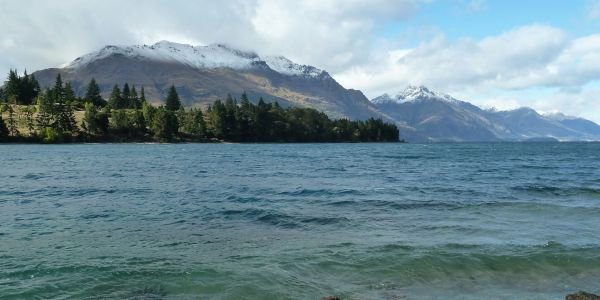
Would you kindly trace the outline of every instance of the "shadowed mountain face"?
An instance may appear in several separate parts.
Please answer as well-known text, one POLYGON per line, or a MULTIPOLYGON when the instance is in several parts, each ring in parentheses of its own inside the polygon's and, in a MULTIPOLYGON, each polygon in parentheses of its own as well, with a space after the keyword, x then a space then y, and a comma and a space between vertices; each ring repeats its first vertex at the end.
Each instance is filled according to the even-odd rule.
POLYGON ((46 69, 34 73, 43 88, 52 85, 57 74, 61 73, 64 81, 69 81, 79 95, 83 95, 87 84, 94 77, 103 91, 103 96, 108 98, 113 85, 128 83, 139 88, 143 86, 148 100, 158 104, 165 98, 168 88, 173 84, 177 89, 184 104, 206 106, 218 99, 225 99, 228 94, 238 96, 245 90, 253 100, 263 97, 267 101, 278 101, 284 106, 291 105, 316 108, 335 118, 366 119, 370 117, 390 119, 380 113, 377 109, 360 91, 345 89, 326 72, 310 66, 296 64, 283 57, 259 57, 256 53, 240 51, 223 45, 212 45, 204 47, 197 47, 167 42, 160 42, 151 46, 134 46, 126 47, 108 46, 98 51, 78 58, 63 68, 46 69))
POLYGON ((544 116, 529 108, 524 108, 508 111, 500 111, 484 110, 467 102, 457 100, 448 95, 435 92, 423 87, 410 86, 393 98, 386 94, 371 100, 381 111, 407 127, 414 129, 414 140, 423 141, 489 141, 512 140, 522 141, 549 138, 568 141, 585 140, 600 140, 600 126, 588 120, 561 115, 549 116, 544 116))

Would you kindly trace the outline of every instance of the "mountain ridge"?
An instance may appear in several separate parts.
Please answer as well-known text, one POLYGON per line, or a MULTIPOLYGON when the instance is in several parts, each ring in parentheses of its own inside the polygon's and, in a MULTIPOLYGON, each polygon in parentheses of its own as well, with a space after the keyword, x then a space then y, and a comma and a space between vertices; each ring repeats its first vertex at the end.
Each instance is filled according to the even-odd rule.
POLYGON ((93 78, 97 81, 103 91, 103 96, 107 97, 114 84, 122 84, 126 82, 131 85, 144 86, 147 98, 152 102, 159 103, 166 96, 167 88, 174 84, 179 91, 183 103, 190 106, 206 106, 218 99, 225 99, 228 94, 238 95, 246 91, 252 99, 264 98, 268 102, 278 101, 285 106, 294 105, 302 107, 311 107, 325 112, 332 117, 356 119, 380 118, 389 122, 393 121, 374 106, 362 92, 344 88, 325 71, 309 65, 298 64, 282 56, 260 56, 254 52, 239 50, 224 44, 213 44, 206 46, 196 46, 163 41, 150 45, 116 46, 110 45, 77 58, 63 67, 41 70, 34 73, 44 88, 52 84, 55 76, 60 73, 65 81, 70 81, 78 94, 84 94, 87 83, 93 78))
POLYGON ((152 45, 140 45, 124 46, 108 45, 97 51, 89 53, 61 66, 61 68, 74 69, 83 67, 95 61, 103 59, 112 55, 121 55, 135 59, 168 62, 176 62, 196 68, 203 69, 229 68, 239 70, 264 67, 264 64, 278 73, 291 76, 305 76, 309 77, 330 76, 326 72, 312 66, 297 64, 283 56, 269 56, 261 57, 255 52, 236 49, 223 43, 217 43, 204 46, 196 46, 171 42, 163 40, 152 45))
POLYGON ((594 122, 581 118, 557 114, 550 116, 543 115, 529 107, 523 107, 512 110, 483 109, 468 102, 459 100, 449 95, 433 91, 423 86, 409 86, 394 97, 384 94, 371 100, 381 111, 389 115, 397 121, 415 129, 415 132, 429 137, 427 141, 522 141, 539 138, 550 138, 562 141, 577 141, 582 140, 595 141, 600 140, 600 126, 594 122))

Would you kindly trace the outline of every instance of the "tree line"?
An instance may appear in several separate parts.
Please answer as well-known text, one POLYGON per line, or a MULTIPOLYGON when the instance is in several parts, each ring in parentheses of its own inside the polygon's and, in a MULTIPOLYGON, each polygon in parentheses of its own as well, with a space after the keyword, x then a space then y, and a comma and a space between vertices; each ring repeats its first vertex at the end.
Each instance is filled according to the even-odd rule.
POLYGON ((325 114, 314 109, 293 107, 283 108, 277 102, 267 103, 261 98, 253 104, 245 92, 237 99, 229 95, 224 101, 218 100, 204 110, 200 108, 183 108, 175 86, 170 86, 164 105, 154 106, 147 101, 144 86, 138 91, 136 87, 125 83, 122 88, 118 85, 114 86, 107 101, 102 97, 100 88, 94 79, 90 81, 83 97, 77 97, 70 83, 63 81, 61 75, 57 75, 54 86, 42 91, 33 75, 18 76, 16 71, 11 70, 3 87, 0 91, 1 108, 0 121, 0 141, 44 142, 48 143, 65 142, 154 141, 192 141, 197 142, 220 141, 243 142, 395 142, 399 140, 398 127, 375 119, 355 121, 344 119, 331 119, 325 114))

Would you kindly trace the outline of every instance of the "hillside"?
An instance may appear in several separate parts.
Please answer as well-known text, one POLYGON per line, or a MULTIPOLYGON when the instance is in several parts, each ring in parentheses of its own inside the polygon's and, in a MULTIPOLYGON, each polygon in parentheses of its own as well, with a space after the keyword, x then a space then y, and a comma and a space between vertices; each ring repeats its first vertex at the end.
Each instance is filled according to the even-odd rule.
POLYGON ((239 95, 245 90, 253 100, 262 97, 267 101, 279 101, 283 106, 290 105, 314 108, 325 112, 330 116, 336 118, 366 119, 370 117, 389 119, 382 115, 370 101, 359 91, 344 88, 325 71, 309 66, 297 64, 283 57, 261 57, 252 52, 239 50, 220 44, 205 46, 193 46, 163 41, 153 45, 117 46, 107 46, 97 51, 80 57, 60 68, 45 69, 34 73, 43 88, 52 84, 56 75, 60 73, 65 81, 70 81, 78 94, 83 94, 87 83, 94 77, 107 98, 114 83, 123 84, 127 82, 138 87, 144 86, 147 98, 156 104, 166 97, 167 88, 174 84, 178 90, 185 105, 192 106, 205 106, 219 99, 224 99, 228 94, 239 95))

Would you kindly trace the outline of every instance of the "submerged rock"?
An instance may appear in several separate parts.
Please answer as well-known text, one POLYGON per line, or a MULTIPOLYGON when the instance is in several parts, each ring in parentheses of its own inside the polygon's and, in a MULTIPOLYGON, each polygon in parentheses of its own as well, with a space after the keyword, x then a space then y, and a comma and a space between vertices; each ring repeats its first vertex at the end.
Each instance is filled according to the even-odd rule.
POLYGON ((342 299, 336 296, 327 296, 320 299, 323 300, 340 300, 342 299))
POLYGON ((574 294, 570 294, 566 296, 566 300, 600 300, 600 296, 593 294, 581 291, 578 292, 574 294))

